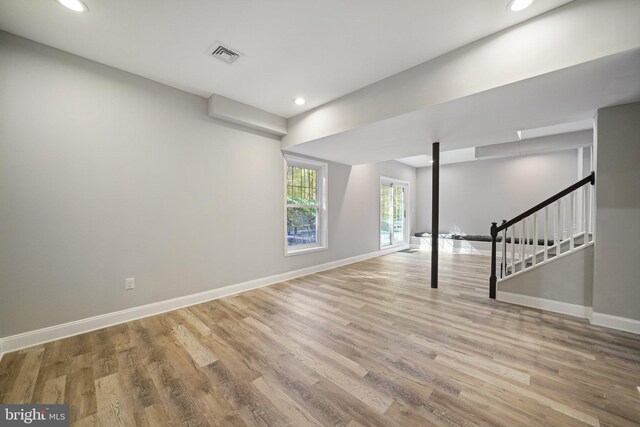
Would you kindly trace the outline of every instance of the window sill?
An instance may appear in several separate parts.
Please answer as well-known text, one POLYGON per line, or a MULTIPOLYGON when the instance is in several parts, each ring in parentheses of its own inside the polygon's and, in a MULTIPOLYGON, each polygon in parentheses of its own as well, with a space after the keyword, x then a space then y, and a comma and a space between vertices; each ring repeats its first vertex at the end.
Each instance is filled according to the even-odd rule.
POLYGON ((285 256, 292 256, 299 255, 316 252, 328 250, 328 246, 324 245, 325 246, 316 246, 298 249, 290 249, 286 251, 285 256))

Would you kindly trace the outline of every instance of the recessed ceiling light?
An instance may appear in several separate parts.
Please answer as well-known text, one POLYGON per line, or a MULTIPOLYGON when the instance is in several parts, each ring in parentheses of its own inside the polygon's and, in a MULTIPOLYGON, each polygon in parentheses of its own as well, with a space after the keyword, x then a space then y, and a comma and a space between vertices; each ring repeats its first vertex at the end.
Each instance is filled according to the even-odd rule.
POLYGON ((515 12, 523 10, 530 6, 533 2, 533 0, 511 0, 508 5, 507 8, 510 10, 515 12))
POLYGON ((429 160, 429 163, 432 164, 434 163, 434 160, 429 160))
POLYGON ((295 99, 294 97, 294 103, 297 105, 304 105, 306 102, 304 98, 300 97, 296 97, 295 99))
POLYGON ((67 8, 76 12, 84 12, 88 11, 88 7, 81 1, 79 0, 57 0, 59 3, 67 8))

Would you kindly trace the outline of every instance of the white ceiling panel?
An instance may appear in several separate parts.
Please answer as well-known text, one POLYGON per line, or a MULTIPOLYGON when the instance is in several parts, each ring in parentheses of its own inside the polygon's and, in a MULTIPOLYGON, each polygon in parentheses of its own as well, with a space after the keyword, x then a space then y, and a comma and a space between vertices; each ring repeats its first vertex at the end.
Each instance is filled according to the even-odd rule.
POLYGON ((635 49, 504 86, 367 125, 359 128, 289 147, 289 151, 353 165, 430 154, 432 142, 439 141, 441 152, 518 140, 517 130, 526 129, 554 129, 554 133, 563 128, 587 128, 598 108, 640 100, 640 49, 635 49))
POLYGON ((0 0, 0 29, 205 97, 215 93, 285 117, 293 116, 413 66, 569 2, 569 0, 536 0, 530 8, 517 13, 506 11, 507 0, 321 0, 85 0, 89 13, 79 14, 65 9, 54 0, 0 0), (207 54, 217 40, 244 54, 231 65, 211 58, 207 54), (307 99, 305 106, 297 106, 291 101, 299 95, 307 99))

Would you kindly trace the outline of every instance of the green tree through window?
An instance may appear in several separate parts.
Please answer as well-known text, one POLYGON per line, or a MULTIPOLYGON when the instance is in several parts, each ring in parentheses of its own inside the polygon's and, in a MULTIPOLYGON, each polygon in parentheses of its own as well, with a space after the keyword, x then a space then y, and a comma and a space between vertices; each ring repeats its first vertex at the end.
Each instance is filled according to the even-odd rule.
POLYGON ((287 168, 287 242, 288 246, 308 245, 318 243, 317 235, 318 223, 318 215, 320 207, 318 203, 318 171, 315 169, 289 165, 287 168))

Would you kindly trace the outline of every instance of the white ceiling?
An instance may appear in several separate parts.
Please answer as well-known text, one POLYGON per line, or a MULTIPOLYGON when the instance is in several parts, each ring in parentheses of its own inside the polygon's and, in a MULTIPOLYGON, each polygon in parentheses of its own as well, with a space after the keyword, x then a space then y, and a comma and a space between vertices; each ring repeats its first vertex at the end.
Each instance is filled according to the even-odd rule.
MULTIPOLYGON (((464 162, 477 160, 474 147, 460 149, 440 152, 439 164, 447 164, 464 162)), ((419 155, 396 159, 394 160, 417 168, 420 167, 426 167, 431 165, 432 155, 419 155)))
MULTIPOLYGON (((530 129, 521 130, 520 140, 525 140, 529 139, 574 132, 593 129, 593 118, 576 121, 563 123, 530 129)), ((458 163, 477 160, 475 147, 465 148, 440 152, 440 164, 458 163)), ((417 168, 430 166, 432 158, 432 154, 426 155, 427 154, 412 156, 394 159, 397 161, 417 168)))
POLYGON ((529 129, 520 130, 519 139, 528 139, 573 132, 590 129, 593 129, 593 118, 581 120, 578 121, 563 123, 529 129))
POLYGON ((402 115, 316 140, 288 147, 288 151, 353 165, 430 154, 432 141, 439 141, 441 152, 518 140, 517 131, 577 122, 585 123, 593 118, 598 108, 640 100, 640 49, 634 49, 550 73, 402 115))
POLYGON ((536 0, 530 8, 516 13, 505 10, 508 0, 268 0, 85 0, 90 13, 78 14, 67 10, 53 0, 0 0, 0 29, 205 97, 216 93, 285 117, 290 117, 413 66, 569 2, 571 0, 536 0), (246 54, 231 65, 209 58, 207 51, 217 39, 246 54), (301 95, 309 101, 303 106, 296 106, 291 100, 301 95))

